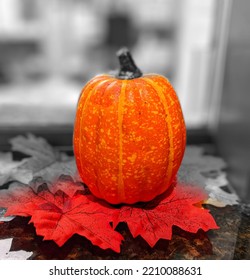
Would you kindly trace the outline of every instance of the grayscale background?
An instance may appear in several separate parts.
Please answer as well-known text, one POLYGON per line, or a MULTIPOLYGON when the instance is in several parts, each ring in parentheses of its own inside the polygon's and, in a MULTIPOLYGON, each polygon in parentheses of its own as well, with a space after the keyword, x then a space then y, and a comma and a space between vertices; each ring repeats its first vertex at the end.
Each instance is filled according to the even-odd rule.
MULTIPOLYGON (((244 200, 250 200, 250 56, 250 0, 244 0, 89 0, 0 0, 0 146, 5 147, 9 137, 25 131, 43 132, 49 136, 53 134, 52 141, 58 145, 71 144, 64 139, 72 134, 76 105, 81 89, 87 81, 97 74, 106 73, 119 67, 115 53, 122 46, 129 47, 138 66, 145 73, 153 72, 165 75, 175 87, 181 103, 188 131, 196 133, 202 139, 202 135, 208 135, 214 141, 219 155, 223 156, 229 165, 231 180, 238 192, 244 200)), ((194 140, 196 144, 201 140, 194 140)))

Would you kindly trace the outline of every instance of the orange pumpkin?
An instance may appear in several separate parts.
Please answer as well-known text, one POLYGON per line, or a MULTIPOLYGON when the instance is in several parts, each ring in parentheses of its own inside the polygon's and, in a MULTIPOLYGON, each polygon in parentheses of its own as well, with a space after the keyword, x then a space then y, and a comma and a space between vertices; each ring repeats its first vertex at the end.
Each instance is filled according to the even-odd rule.
POLYGON ((121 68, 118 75, 99 75, 90 80, 83 89, 78 102, 74 128, 73 145, 76 162, 79 173, 83 181, 94 195, 112 204, 126 203, 130 204, 142 201, 149 201, 168 189, 177 173, 182 160, 186 144, 186 129, 180 104, 177 96, 169 81, 165 77, 155 74, 142 75, 141 71, 137 68, 128 50, 124 48, 118 52, 121 68))

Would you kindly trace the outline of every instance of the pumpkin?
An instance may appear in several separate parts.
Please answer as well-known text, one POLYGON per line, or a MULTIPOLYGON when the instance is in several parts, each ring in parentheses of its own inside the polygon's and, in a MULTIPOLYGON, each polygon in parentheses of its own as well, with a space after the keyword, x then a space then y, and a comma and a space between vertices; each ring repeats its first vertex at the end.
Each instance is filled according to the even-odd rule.
POLYGON ((182 160, 186 144, 186 129, 180 104, 174 88, 166 78, 157 74, 143 74, 135 64, 127 48, 123 48, 117 53, 120 63, 120 71, 116 74, 108 74, 98 75, 89 81, 82 90, 77 106, 74 129, 73 140, 74 153, 79 174, 84 182, 95 196, 112 204, 144 202, 151 200, 168 189, 176 175, 182 160))

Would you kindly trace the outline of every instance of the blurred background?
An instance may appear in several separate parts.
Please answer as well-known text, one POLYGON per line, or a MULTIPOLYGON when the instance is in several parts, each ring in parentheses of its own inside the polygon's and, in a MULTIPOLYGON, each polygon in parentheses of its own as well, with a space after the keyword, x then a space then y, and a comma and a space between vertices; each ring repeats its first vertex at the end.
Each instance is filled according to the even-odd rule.
POLYGON ((18 133, 32 131, 46 135, 54 145, 70 145, 71 141, 76 105, 81 89, 88 80, 97 74, 109 72, 119 67, 115 53, 121 46, 128 46, 138 66, 144 73, 155 72, 166 76, 175 87, 181 103, 188 131, 188 141, 192 143, 213 142, 218 153, 227 160, 231 169, 231 179, 244 199, 250 196, 250 90, 249 82, 250 76, 250 28, 250 0, 244 0, 118 0, 0 0, 0 146, 5 147, 10 137, 18 133))
POLYGON ((224 63, 221 51, 224 51, 223 41, 227 40, 223 24, 227 13, 226 1, 208 0, 203 1, 195 0, 101 0, 0 0, 0 63, 1 107, 0 125, 24 125, 73 124, 76 103, 80 91, 85 82, 97 74, 113 70, 118 67, 116 52, 119 48, 125 45, 129 47, 138 65, 145 73, 154 72, 167 76, 177 90, 183 109, 187 125, 193 127, 203 126, 207 124, 210 105, 213 99, 215 79, 214 75, 215 67, 223 68, 224 63))

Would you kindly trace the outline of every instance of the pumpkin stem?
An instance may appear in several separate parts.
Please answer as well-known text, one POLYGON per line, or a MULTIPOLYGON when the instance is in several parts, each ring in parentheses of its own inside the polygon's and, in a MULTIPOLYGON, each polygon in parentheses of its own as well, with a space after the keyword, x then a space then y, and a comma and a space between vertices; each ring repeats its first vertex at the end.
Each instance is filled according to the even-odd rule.
POLYGON ((120 65, 120 69, 118 74, 115 76, 119 79, 125 79, 127 80, 141 77, 143 75, 141 71, 136 65, 128 49, 129 48, 124 47, 120 49, 116 54, 119 60, 120 65))

